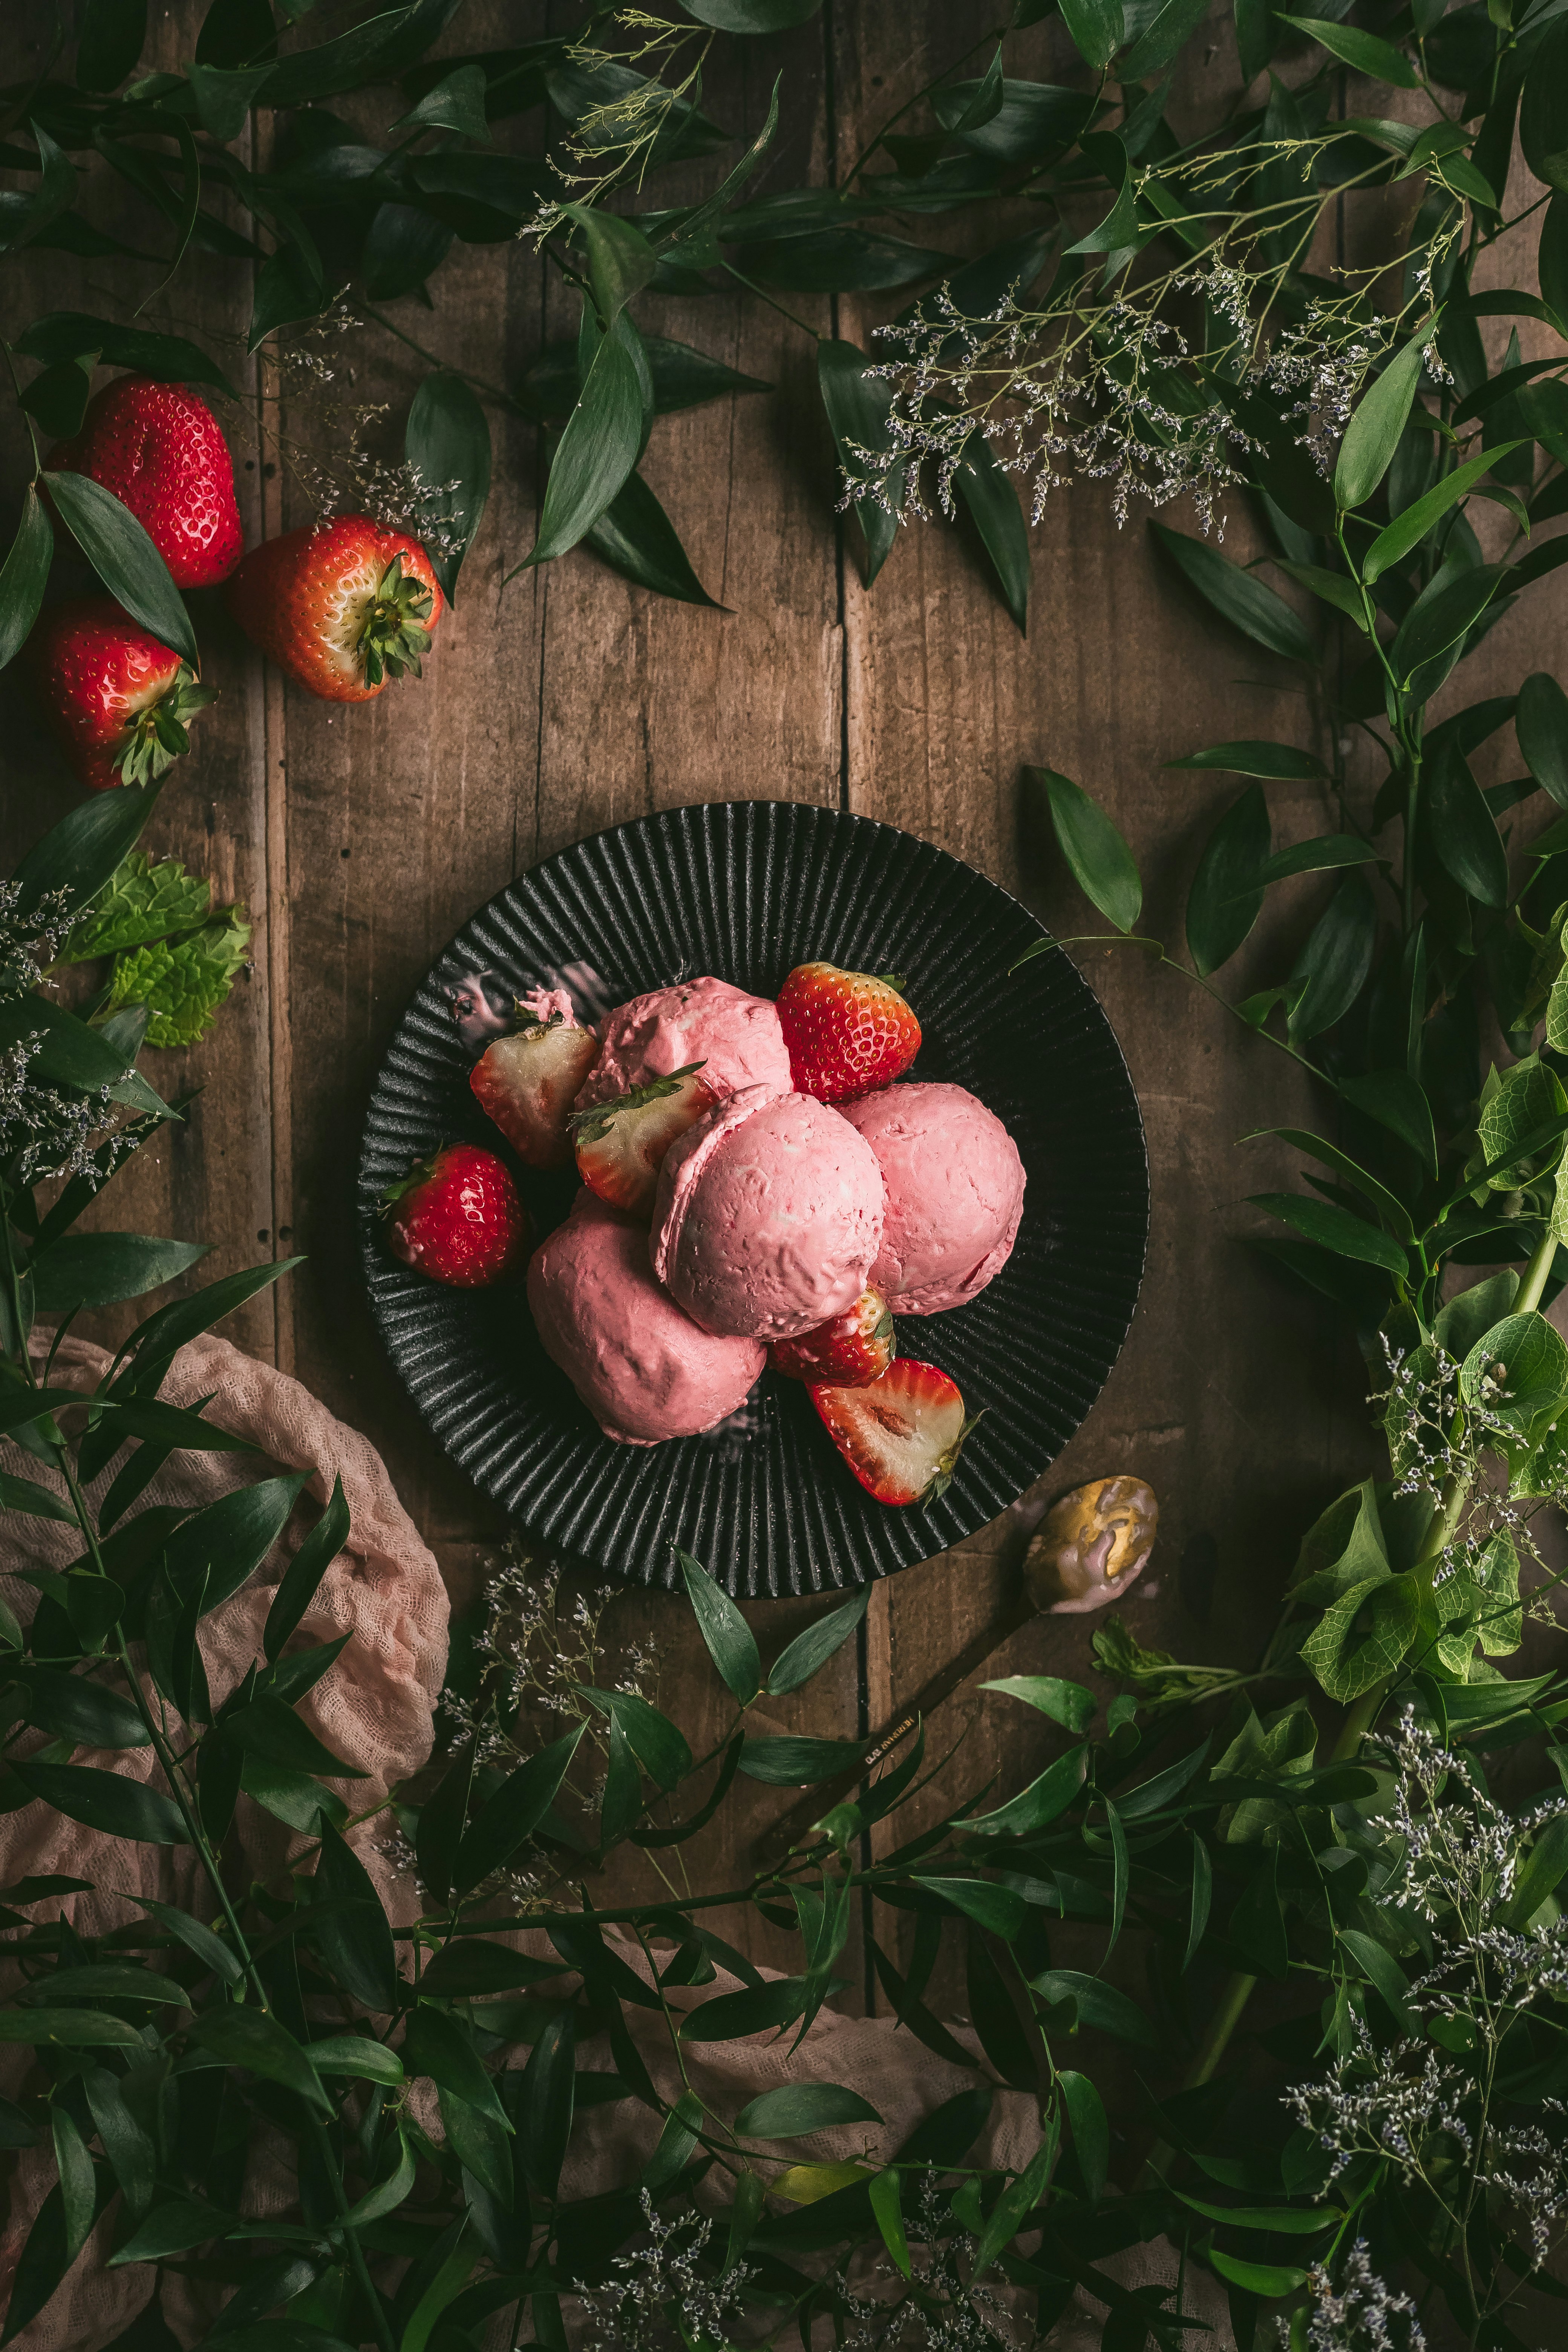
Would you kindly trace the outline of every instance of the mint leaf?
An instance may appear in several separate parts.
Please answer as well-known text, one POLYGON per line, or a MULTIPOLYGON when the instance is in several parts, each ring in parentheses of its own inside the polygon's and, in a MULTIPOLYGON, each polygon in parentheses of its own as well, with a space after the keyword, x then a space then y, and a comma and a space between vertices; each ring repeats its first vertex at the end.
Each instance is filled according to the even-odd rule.
POLYGON ((180 938, 145 945, 119 959, 110 980, 110 1005, 145 1004, 150 1013, 145 1042, 162 1047, 189 1045, 203 1035, 230 992, 236 974, 246 962, 251 930, 242 906, 224 909, 200 929, 180 938))
POLYGON ((75 925, 63 951, 63 961, 75 962, 120 952, 205 923, 210 909, 211 884, 188 873, 178 860, 154 860, 147 852, 132 851, 114 872, 92 908, 75 925))

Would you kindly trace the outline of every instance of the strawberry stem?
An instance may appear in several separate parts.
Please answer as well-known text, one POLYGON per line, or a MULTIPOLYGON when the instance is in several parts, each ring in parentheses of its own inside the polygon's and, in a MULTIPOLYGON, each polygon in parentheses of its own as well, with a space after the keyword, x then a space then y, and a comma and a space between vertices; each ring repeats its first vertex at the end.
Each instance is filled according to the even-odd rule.
POLYGON ((189 666, 182 662, 169 690, 158 700, 128 718, 111 763, 125 785, 146 786, 160 778, 177 758, 189 751, 188 719, 216 698, 218 689, 197 683, 189 666))

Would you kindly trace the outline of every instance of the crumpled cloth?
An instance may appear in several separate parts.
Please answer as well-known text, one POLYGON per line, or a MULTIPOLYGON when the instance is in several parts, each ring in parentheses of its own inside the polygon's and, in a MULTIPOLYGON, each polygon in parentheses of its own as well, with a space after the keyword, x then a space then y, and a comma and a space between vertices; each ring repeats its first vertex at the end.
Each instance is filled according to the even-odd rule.
MULTIPOLYGON (((341 1475, 352 1519, 347 1546, 325 1575, 291 1647, 354 1636, 300 1710, 325 1745, 367 1777, 336 1784, 353 1812, 371 1808, 427 1760, 447 1654, 447 1600, 436 1561, 401 1506, 381 1457, 296 1381, 210 1334, 180 1350, 160 1395, 185 1408, 206 1397, 205 1418, 255 1445, 257 1454, 174 1453, 139 1505, 199 1506, 282 1467, 313 1474, 278 1545, 249 1582, 202 1622, 202 1649, 213 1698, 220 1701, 258 1654, 266 1613, 287 1563, 341 1475)), ((852 2018, 824 2009, 795 2049, 788 2033, 684 2046, 689 2082, 721 2116, 731 2116, 758 2094, 791 2081, 837 2081, 855 2086, 883 2116, 883 2126, 837 2126, 786 2144, 797 2162, 828 2162, 895 2148, 923 2117, 973 2080, 963 2069, 932 2055, 888 2018, 852 2018)), ((62 1911, 85 1936, 145 1917, 124 1896, 145 1894, 210 1918, 214 1898, 189 1850, 117 1842, 32 1804, 0 1818, 0 1884, 44 1871, 89 1879, 98 1892, 46 1899, 31 1914, 42 1923, 62 1911)), ((13 2341, 18 2352, 100 2352, 148 2300, 149 2271, 105 2268, 117 2208, 111 2206, 51 2302, 13 2341)), ((634 2181, 658 2135, 658 2118, 631 2101, 588 2110, 574 2134, 563 2191, 576 2198, 634 2181)), ((71 1528, 8 1513, 0 1523, 0 1570, 13 1610, 25 1620, 37 1598, 22 1569, 65 1566, 79 1549, 71 1528)), ((54 2173, 51 2158, 39 2149, 10 2158, 9 2208, 0 2242, 0 2300, 8 2296, 19 2253, 54 2173)), ((276 1878, 300 1840, 243 1795, 236 1816, 237 1884, 276 1878)), ((1041 2137, 1036 2101, 1001 2085, 974 2161, 1019 2169, 1041 2137)), ((397 1926, 421 1916, 418 1888, 380 1846, 385 1816, 352 1834, 397 1926)), ((166 2274, 163 2315, 183 2344, 195 2345, 212 2323, 223 2292, 166 2274)), ((628 2005, 626 2020, 658 2091, 673 2102, 683 2085, 659 2015, 628 2005)), ((253 2215, 279 2209, 290 2195, 281 2141, 259 2134, 244 2203, 253 2215)), ((50 1384, 91 1390, 110 1360, 102 1349, 68 1335, 55 1358, 50 1384)), ((1047 2340, 1064 2352, 1098 2344, 1103 2315, 1080 2296, 1047 2340)), ((1169 2247, 1132 2249, 1104 2266, 1129 2286, 1166 2275, 1169 2247)), ((1229 2343, 1222 2300, 1198 2293, 1215 2283, 1189 2275, 1189 2308, 1201 2305, 1220 2347, 1229 2343)), ((15 2095, 35 2064, 26 2046, 0 2047, 0 2087, 15 2095)), ((684 2009, 739 1988, 722 1970, 709 1986, 670 1989, 670 2004, 684 2009)), ((150 1749, 81 1759, 143 1779, 153 1769, 150 1749)), ((0 1470, 37 1477, 39 1466, 9 1442, 0 1442, 0 1470)), ((579 2063, 599 2072, 614 2067, 605 2036, 583 2042, 579 2063)), ((636 1942, 618 1938, 616 1948, 646 1982, 652 1974, 636 1942)), ((419 2098, 415 2110, 433 2137, 440 2135, 433 2098, 419 2098)), ((551 1951, 542 1932, 509 1939, 541 1957, 551 1951)), ((115 1472, 113 1463, 89 1493, 95 1503, 115 1472)), ((969 2029, 953 2028, 957 2039, 979 2052, 969 2029)))

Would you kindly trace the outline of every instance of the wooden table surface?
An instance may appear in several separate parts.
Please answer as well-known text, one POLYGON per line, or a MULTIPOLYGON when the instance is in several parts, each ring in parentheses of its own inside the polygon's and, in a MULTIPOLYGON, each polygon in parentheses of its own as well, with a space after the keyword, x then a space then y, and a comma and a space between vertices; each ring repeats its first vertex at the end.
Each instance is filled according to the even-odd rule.
MULTIPOLYGON (((596 829, 661 808, 748 794, 823 802, 900 824, 990 874, 1066 933, 1100 928, 1064 878, 1026 765, 1048 762, 1097 793, 1130 838, 1149 878, 1147 922, 1175 940, 1188 878, 1232 780, 1163 772, 1161 762, 1217 740, 1273 735, 1321 750, 1318 722, 1284 663, 1219 632, 1156 556, 1141 518, 1121 531, 1093 487, 1053 498, 1036 532, 1028 635, 1016 630, 962 530, 913 524, 868 593, 816 393, 813 339, 759 298, 641 299, 638 316, 773 386, 659 420, 644 467, 722 614, 656 599, 582 551, 499 586, 531 543, 542 456, 534 429, 495 413, 495 489, 425 674, 357 709, 315 702, 262 665, 209 594, 193 600, 211 679, 224 690, 164 794, 150 838, 251 908, 255 961, 201 1046, 150 1058, 162 1091, 201 1086, 185 1121, 145 1151, 102 1203, 102 1222, 212 1243, 205 1276, 302 1251, 308 1263, 225 1328, 299 1377, 377 1444, 457 1595, 472 1597, 505 1529, 427 1434, 382 1352, 362 1291, 352 1221, 352 1177, 368 1092, 390 1032, 416 984, 463 919, 533 860, 596 829)), ((1148 1274, 1130 1339, 1097 1407, 1038 1493, 1129 1470, 1156 1487, 1163 1514, 1155 1560, 1126 1606, 1139 1638, 1184 1654, 1243 1662, 1256 1648, 1306 1520, 1372 1460, 1354 1358, 1309 1301, 1283 1289, 1236 1237, 1263 1225, 1245 1198, 1288 1175, 1291 1157, 1238 1136, 1313 1110, 1300 1074, 1192 987, 1131 951, 1093 950, 1085 967, 1127 1053, 1146 1121, 1154 1194, 1148 1274)), ((966 37, 940 0, 861 0, 775 39, 730 44, 703 104, 734 131, 754 134, 782 68, 781 129, 757 191, 847 169, 864 138, 966 37)), ((1020 1514, 876 1589, 863 1641, 776 1715, 777 1727, 840 1735, 875 1727, 1007 1603, 1024 1542, 1020 1514)), ((522 244, 452 249, 426 308, 411 297, 385 315, 444 362, 513 385, 543 343, 574 331, 575 307, 522 244)), ((14 670, 1 681, 7 845, 25 845, 76 793, 14 670)), ((616 1604, 616 1625, 663 1644, 662 1700, 696 1740, 716 1714, 712 1676, 683 1603, 636 1594, 616 1604)), ((241 381, 250 268, 202 256, 146 311, 143 323, 216 337, 241 381)), ((48 252, 17 272, 7 331, 50 308, 132 309, 152 274, 48 252)), ((977 1717, 947 1788, 1037 1768, 1040 1720, 1002 1698, 969 1696, 943 1711, 941 1735, 977 1717)), ((310 507, 258 434, 256 401, 226 414, 249 542, 309 519, 310 507)), ((1549 589, 1521 602, 1465 670, 1468 700, 1550 664, 1556 599, 1549 589)), ((426 363, 370 322, 335 347, 358 399, 389 403, 388 447, 426 363)), ((1085 1673, 1093 1619, 1031 1623, 985 1671, 1085 1673)), ((469 52, 554 30, 557 8, 468 0, 442 47, 469 52)), ((746 1869, 745 1843, 785 1794, 754 1790, 701 1867, 746 1869)), ((1278 842, 1333 824, 1310 786, 1269 788, 1278 842)), ((886 310, 792 296, 811 326, 865 342, 886 310)), ((1011 224, 957 216, 920 223, 921 240, 976 253, 1011 224)), ((188 58, 201 7, 181 0, 153 16, 158 63, 188 58)), ((1294 944, 1323 894, 1310 879, 1279 893, 1279 924, 1294 944)), ((816 1602, 749 1607, 765 1645, 798 1630, 816 1602)), ((385 91, 334 108, 382 129, 394 112, 385 91)), ((14 411, 6 411, 6 499, 25 478, 14 411)), ((1233 509, 1227 552, 1256 551, 1250 519, 1233 509)), ((502 144, 537 145, 538 115, 500 127, 502 144)), ((45 8, 27 7, 21 47, 41 49, 45 8)), ((1051 73, 1052 28, 1039 26, 1032 67, 1051 73)), ((97 217, 126 206, 107 188, 97 217)))

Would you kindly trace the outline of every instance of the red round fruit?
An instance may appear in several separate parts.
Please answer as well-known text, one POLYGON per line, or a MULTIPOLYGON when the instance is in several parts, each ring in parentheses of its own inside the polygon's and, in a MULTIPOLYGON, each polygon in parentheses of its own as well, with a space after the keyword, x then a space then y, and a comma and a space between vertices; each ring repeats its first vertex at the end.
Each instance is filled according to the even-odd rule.
POLYGON ((779 992, 776 1005, 796 1091, 830 1104, 847 1100, 890 1084, 910 1066, 920 1048, 922 1034, 918 1019, 892 976, 847 971, 823 961, 795 966, 779 992))
POLYGON ((221 427, 205 403, 185 386, 127 373, 111 381, 89 401, 79 433, 52 448, 45 462, 46 471, 69 470, 87 476, 109 490, 141 521, 181 590, 216 585, 232 572, 243 553, 244 541, 235 490, 233 463, 221 427))
POLYGON ((405 1178, 384 1195, 389 1248, 402 1262, 440 1282, 458 1287, 486 1286, 521 1270, 527 1258, 530 1237, 529 1219, 511 1177, 496 1155, 472 1145, 460 1144, 443 1148, 427 1162, 416 1162, 405 1178))
POLYGON ((313 695, 331 701, 356 702, 372 699, 405 669, 420 676, 420 664, 445 603, 423 544, 405 533, 384 528, 368 517, 349 515, 297 530, 258 545, 239 566, 225 592, 235 619, 268 658, 313 695))

